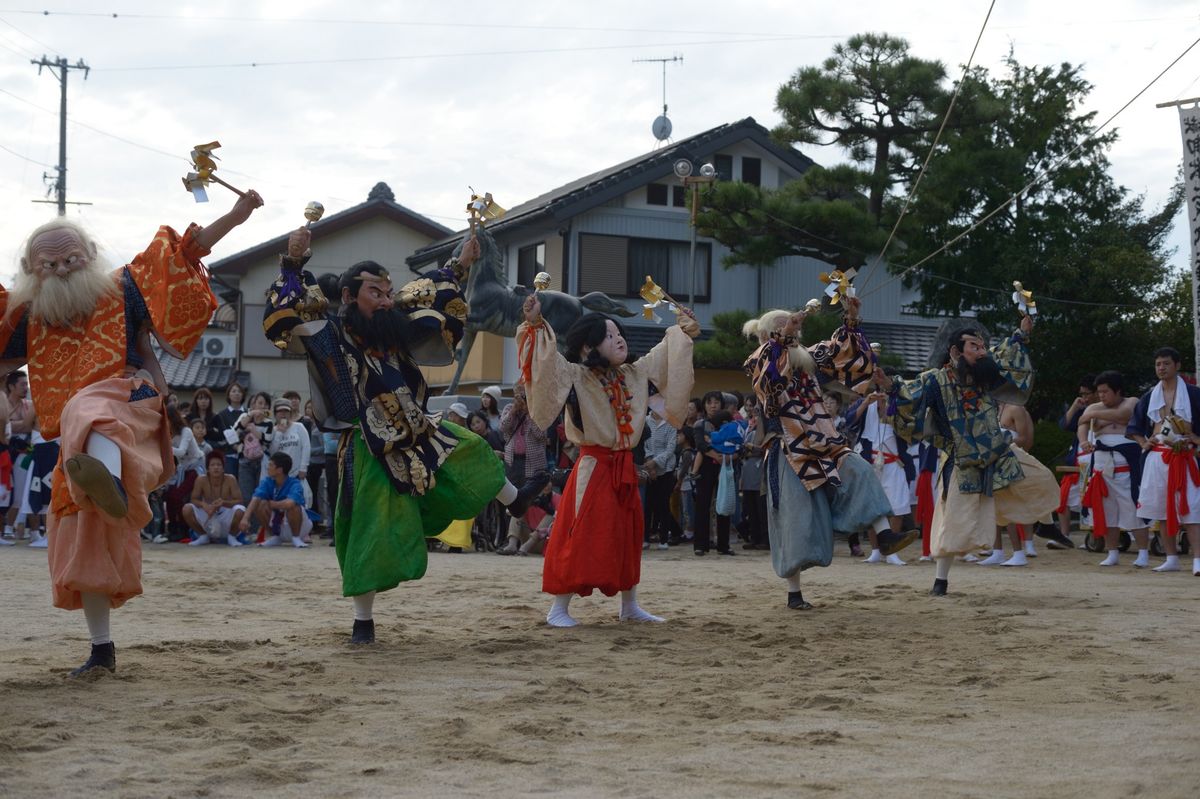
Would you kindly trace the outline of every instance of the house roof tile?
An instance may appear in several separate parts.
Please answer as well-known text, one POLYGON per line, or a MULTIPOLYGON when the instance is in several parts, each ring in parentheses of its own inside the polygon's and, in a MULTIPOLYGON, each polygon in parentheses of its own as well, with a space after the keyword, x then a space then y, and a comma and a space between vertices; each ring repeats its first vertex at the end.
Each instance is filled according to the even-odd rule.
MULTIPOLYGON (((672 174, 674 162, 683 157, 694 162, 736 142, 750 140, 771 153, 800 174, 815 163, 797 151, 775 144, 766 128, 750 117, 736 122, 725 124, 578 179, 522 203, 507 211, 504 217, 487 225, 492 234, 511 231, 533 222, 562 221, 625 194, 638 186, 672 174)), ((423 265, 446 258, 467 231, 460 230, 420 249, 406 260, 414 271, 423 265)))

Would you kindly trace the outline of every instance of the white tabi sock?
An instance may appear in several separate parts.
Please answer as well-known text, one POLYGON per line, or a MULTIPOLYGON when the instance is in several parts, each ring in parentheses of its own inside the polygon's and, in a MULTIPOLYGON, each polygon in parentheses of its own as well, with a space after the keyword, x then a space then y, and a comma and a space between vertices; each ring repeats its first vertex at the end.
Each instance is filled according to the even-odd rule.
POLYGON ((1200 557, 1193 557, 1193 576, 1200 576, 1200 557))
POLYGON ((935 578, 941 580, 947 580, 951 565, 953 561, 953 557, 940 557, 936 559, 935 569, 935 578))
POLYGON ((498 493, 496 497, 501 503, 506 506, 511 504, 517 498, 518 490, 510 481, 506 480, 504 485, 498 493))
POLYGON ((354 621, 369 621, 373 619, 373 604, 376 593, 375 591, 370 591, 363 594, 356 595, 352 597, 354 605, 354 621))
POLYGON ((1033 557, 1037 557, 1037 553, 1033 539, 1026 539, 1024 543, 1024 551, 1027 556, 1033 557))
POLYGON ((1004 549, 993 549, 990 556, 978 562, 978 565, 984 566, 997 565, 1004 562, 1004 549))
POLYGON ((110 604, 108 595, 96 593, 82 592, 81 597, 85 619, 88 627, 91 645, 101 645, 111 642, 110 627, 110 604))
POLYGON ((1179 571, 1180 569, 1178 555, 1168 555, 1163 564, 1151 571, 1157 572, 1164 572, 1179 571))
POLYGON ((788 586, 788 591, 792 593, 801 591, 800 578, 799 572, 796 573, 785 578, 788 586))
POLYGON ((621 607, 619 615, 619 621, 658 622, 664 622, 663 618, 650 613, 641 608, 637 601, 637 591, 636 587, 627 591, 621 591, 621 607))
POLYGON ((570 627, 577 626, 579 623, 569 615, 568 608, 573 594, 562 594, 554 596, 551 608, 547 615, 547 622, 550 626, 559 627, 570 627))
POLYGON ((1004 561, 999 565, 1006 566, 1013 566, 1011 567, 1025 566, 1028 564, 1025 552, 1023 549, 1017 549, 1009 559, 1004 561))
POLYGON ((1101 561, 1099 565, 1103 567, 1110 567, 1119 565, 1119 561, 1120 549, 1110 549, 1105 560, 1101 561))
POLYGON ((93 430, 88 435, 85 445, 85 453, 100 461, 113 476, 120 479, 122 474, 121 467, 121 452, 118 444, 105 436, 93 430))
POLYGON ((1149 565, 1149 551, 1145 549, 1140 549, 1133 564, 1136 567, 1143 568, 1149 565))
POLYGON ((873 548, 869 556, 861 561, 864 563, 878 563, 883 562, 883 557, 881 551, 873 548))

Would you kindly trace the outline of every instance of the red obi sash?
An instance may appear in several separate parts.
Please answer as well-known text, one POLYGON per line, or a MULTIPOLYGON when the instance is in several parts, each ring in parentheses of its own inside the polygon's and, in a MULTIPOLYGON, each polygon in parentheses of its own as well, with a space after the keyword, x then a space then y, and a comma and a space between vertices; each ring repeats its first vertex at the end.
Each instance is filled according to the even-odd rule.
MULTIPOLYGON (((1100 536, 1106 535, 1108 526, 1104 506, 1104 498, 1108 496, 1110 492, 1104 476, 1104 470, 1096 471, 1089 479, 1088 487, 1083 496, 1081 504, 1091 510, 1094 534, 1100 536)), ((1130 466, 1117 466, 1112 473, 1130 473, 1130 466)))
POLYGON ((1168 468, 1166 520, 1167 524, 1166 534, 1172 537, 1176 536, 1180 527, 1179 516, 1190 512, 1187 496, 1187 485, 1189 478, 1193 485, 1200 486, 1200 467, 1197 463, 1195 453, 1191 450, 1179 451, 1163 446, 1154 446, 1152 451, 1160 453, 1168 468))

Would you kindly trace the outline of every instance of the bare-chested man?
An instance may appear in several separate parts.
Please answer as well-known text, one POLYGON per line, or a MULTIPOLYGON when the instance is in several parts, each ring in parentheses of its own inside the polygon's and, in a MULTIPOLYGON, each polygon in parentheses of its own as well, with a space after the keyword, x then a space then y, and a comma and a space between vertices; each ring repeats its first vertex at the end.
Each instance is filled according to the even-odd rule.
POLYGON ((1124 396, 1122 375, 1114 371, 1106 371, 1095 377, 1095 389, 1099 401, 1088 406, 1081 415, 1077 431, 1080 470, 1085 476, 1086 486, 1083 490, 1082 504, 1091 510, 1095 536, 1105 536, 1108 555, 1099 565, 1107 567, 1119 565, 1120 535, 1121 530, 1134 531, 1139 554, 1133 565, 1140 568, 1149 565, 1148 532, 1138 520, 1136 510, 1136 490, 1138 483, 1133 480, 1132 470, 1140 461, 1140 447, 1126 437, 1126 430, 1138 401, 1124 396))
POLYGON ((224 456, 215 450, 206 457, 206 474, 197 478, 194 484, 190 503, 184 506, 181 514, 189 528, 201 534, 189 544, 195 547, 224 539, 229 546, 243 546, 236 533, 245 510, 237 480, 224 472, 224 456))
MULTIPOLYGON (((1180 571, 1177 537, 1180 526, 1185 528, 1194 550, 1200 531, 1200 471, 1197 467, 1196 448, 1200 441, 1193 428, 1200 422, 1200 388, 1187 384, 1178 374, 1181 363, 1180 352, 1168 346, 1154 352, 1154 365, 1159 382, 1137 402, 1126 432, 1144 451, 1139 492, 1137 499, 1138 516, 1142 519, 1165 521, 1163 540, 1167 560, 1153 571, 1160 572, 1180 571)), ((1193 552, 1193 574, 1200 577, 1200 550, 1193 552)))

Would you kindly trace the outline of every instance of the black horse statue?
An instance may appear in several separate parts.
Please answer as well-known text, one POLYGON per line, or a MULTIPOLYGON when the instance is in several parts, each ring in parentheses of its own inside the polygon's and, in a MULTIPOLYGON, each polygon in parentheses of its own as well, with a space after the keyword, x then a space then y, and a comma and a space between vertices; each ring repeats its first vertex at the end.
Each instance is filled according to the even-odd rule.
MULTIPOLYGON (((446 393, 455 393, 477 332, 488 332, 504 337, 514 337, 523 317, 522 306, 531 289, 521 286, 512 287, 508 285, 504 254, 486 229, 481 226, 476 231, 482 252, 471 268, 464 294, 469 307, 464 336, 456 352, 457 368, 446 393)), ((602 292, 594 292, 578 297, 559 291, 545 290, 539 292, 542 316, 555 332, 561 345, 566 330, 588 310, 616 316, 631 317, 635 313, 602 292)), ((461 242, 453 253, 458 256, 462 246, 461 242)))

